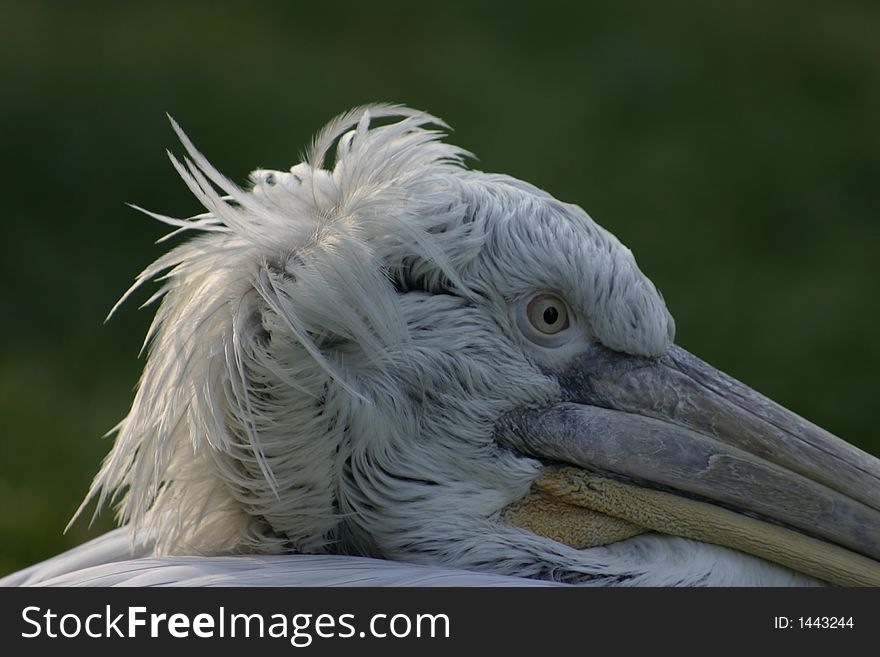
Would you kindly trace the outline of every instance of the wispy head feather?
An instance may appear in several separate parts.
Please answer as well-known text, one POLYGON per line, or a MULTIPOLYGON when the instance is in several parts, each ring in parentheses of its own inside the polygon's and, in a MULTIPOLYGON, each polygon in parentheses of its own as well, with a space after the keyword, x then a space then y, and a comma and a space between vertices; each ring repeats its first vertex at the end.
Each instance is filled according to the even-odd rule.
POLYGON ((163 256, 143 271, 113 310, 148 280, 160 280, 161 288, 149 301, 162 300, 148 333, 149 355, 130 413, 116 428, 116 440, 78 513, 95 497, 99 508, 119 496, 119 521, 151 529, 158 538, 158 551, 317 550, 332 541, 336 520, 330 472, 341 437, 327 426, 326 405, 369 404, 351 373, 351 360, 359 358, 382 370, 387 345, 407 340, 406 324, 399 319, 394 284, 420 260, 450 285, 465 291, 449 252, 435 237, 463 222, 464 206, 452 183, 468 153, 440 141, 443 133, 427 128, 444 122, 424 113, 391 104, 358 108, 335 119, 316 137, 305 161, 286 171, 254 171, 249 189, 241 188, 217 171, 170 118, 187 154, 182 160, 169 153, 173 166, 207 212, 182 220, 136 208, 176 228, 172 235, 191 230, 199 235, 163 256), (341 342, 357 346, 359 353, 337 354, 333 346, 341 342), (333 168, 323 168, 335 143, 337 150, 333 168), (285 418, 297 418, 298 427, 282 426, 285 418), (327 395, 331 382, 343 395, 327 395), (377 128, 375 119, 396 119, 377 128), (325 451, 326 459, 302 452, 325 451), (317 433, 327 440, 309 440, 317 433))

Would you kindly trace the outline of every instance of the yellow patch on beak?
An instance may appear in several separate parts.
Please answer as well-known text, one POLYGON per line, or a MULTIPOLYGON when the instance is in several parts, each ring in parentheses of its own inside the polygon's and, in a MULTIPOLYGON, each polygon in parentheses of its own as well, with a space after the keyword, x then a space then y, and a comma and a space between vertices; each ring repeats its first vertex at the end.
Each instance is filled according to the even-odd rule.
POLYGON ((568 503, 557 497, 543 492, 536 485, 528 496, 506 507, 503 512, 502 519, 510 524, 577 549, 601 546, 629 538, 649 530, 622 519, 614 517, 586 507, 568 503))
POLYGON ((578 468, 548 466, 533 485, 530 495, 505 509, 502 516, 508 523, 578 549, 608 544, 650 531, 726 546, 779 564, 834 584, 845 586, 880 586, 880 563, 839 546, 704 502, 607 478, 578 468))

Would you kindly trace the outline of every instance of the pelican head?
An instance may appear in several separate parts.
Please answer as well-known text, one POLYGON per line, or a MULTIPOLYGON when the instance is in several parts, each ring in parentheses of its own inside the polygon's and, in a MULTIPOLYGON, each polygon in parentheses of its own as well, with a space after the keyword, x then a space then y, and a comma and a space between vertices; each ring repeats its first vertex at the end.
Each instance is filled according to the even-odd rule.
POLYGON ((154 537, 163 554, 318 553, 361 555, 571 582, 606 584, 809 584, 821 581, 877 584, 880 553, 880 469, 878 461, 775 404, 674 345, 675 325, 660 293, 639 269, 631 252, 581 210, 513 177, 469 170, 462 162, 468 153, 443 141, 442 120, 402 106, 359 108, 336 119, 317 136, 305 160, 288 171, 256 170, 245 190, 221 175, 174 124, 188 156, 171 161, 207 212, 184 220, 147 213, 195 236, 152 263, 133 286, 158 278, 161 302, 148 335, 149 352, 138 391, 87 498, 118 503, 118 520, 154 537))

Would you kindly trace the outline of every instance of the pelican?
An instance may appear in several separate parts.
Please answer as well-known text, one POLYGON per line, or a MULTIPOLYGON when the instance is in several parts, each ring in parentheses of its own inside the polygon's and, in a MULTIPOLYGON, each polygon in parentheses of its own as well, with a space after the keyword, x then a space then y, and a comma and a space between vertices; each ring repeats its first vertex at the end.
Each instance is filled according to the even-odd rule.
POLYGON ((217 171, 172 120, 187 156, 170 160, 206 212, 183 220, 141 210, 192 237, 148 266, 122 300, 151 279, 162 283, 149 302, 161 301, 147 336, 148 357, 131 407, 78 515, 90 500, 116 507, 120 529, 0 581, 4 584, 427 584, 661 586, 880 584, 880 461, 781 407, 674 344, 675 325, 660 293, 638 267, 631 251, 582 211, 519 179, 467 169, 468 152, 445 141, 445 122, 403 106, 372 105, 340 115, 317 135, 304 160, 287 171, 256 170, 244 189, 217 171))

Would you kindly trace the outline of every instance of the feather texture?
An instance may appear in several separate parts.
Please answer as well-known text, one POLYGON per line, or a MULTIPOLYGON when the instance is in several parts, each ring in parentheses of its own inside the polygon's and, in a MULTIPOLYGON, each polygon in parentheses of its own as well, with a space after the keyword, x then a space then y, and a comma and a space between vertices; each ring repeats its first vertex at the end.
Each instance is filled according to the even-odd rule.
MULTIPOLYGON (((529 294, 548 289, 564 295, 583 328, 583 338, 626 353, 651 356, 663 352, 673 340, 674 325, 657 290, 639 270, 631 253, 580 209, 515 178, 466 169, 467 152, 442 140, 444 123, 428 114, 389 104, 355 109, 333 121, 316 137, 304 161, 285 171, 256 170, 245 190, 217 171, 172 120, 187 155, 170 161, 206 211, 187 220, 146 213, 193 237, 146 268, 122 300, 152 279, 161 285, 150 301, 161 301, 147 337, 147 362, 132 405, 82 507, 95 498, 99 508, 115 502, 133 553, 149 561, 116 561, 119 568, 94 566, 85 576, 93 583, 162 583, 177 578, 203 583, 268 582, 281 573, 305 584, 331 561, 290 556, 239 560, 208 555, 300 553, 381 557, 423 565, 413 572, 382 565, 389 584, 405 571, 411 582, 463 582, 435 566, 590 584, 733 583, 733 573, 746 562, 773 583, 803 581, 798 575, 720 547, 651 535, 581 552, 503 523, 500 511, 526 494, 542 464, 496 445, 493 423, 511 409, 544 405, 559 399, 559 384, 549 372, 573 353, 562 349, 551 355, 525 342, 510 309, 529 294), (201 562, 166 555, 201 555, 201 562), (139 568, 157 569, 139 579, 139 568)), ((76 551, 60 563, 14 581, 68 583, 89 558, 76 551)), ((106 544, 119 548, 120 533, 92 547, 106 559, 106 544)), ((333 563, 359 574, 360 562, 339 556, 333 563)), ((334 583, 361 582, 360 575, 341 575, 334 583)))

